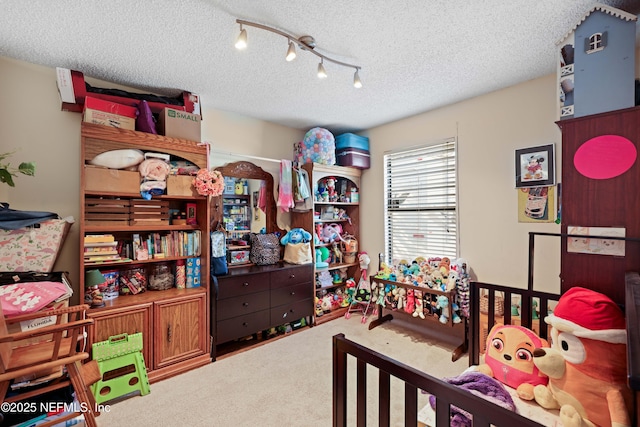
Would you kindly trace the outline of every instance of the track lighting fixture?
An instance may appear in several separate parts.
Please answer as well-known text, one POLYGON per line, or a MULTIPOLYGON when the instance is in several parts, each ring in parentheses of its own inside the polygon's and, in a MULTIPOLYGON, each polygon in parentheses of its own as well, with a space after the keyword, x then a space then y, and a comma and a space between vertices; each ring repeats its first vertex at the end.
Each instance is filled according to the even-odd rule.
POLYGON ((235 46, 238 50, 242 50, 246 48, 247 46, 247 37, 246 30, 242 28, 242 23, 240 26, 240 33, 236 41, 235 46))
POLYGON ((289 41, 289 45, 286 57, 286 60, 290 62, 291 61, 296 58, 296 51, 295 46, 292 41, 289 41))
POLYGON ((362 87, 362 83, 359 76, 359 68, 356 68, 356 70, 354 74, 354 87, 356 88, 360 88, 362 87))
POLYGON ((321 60, 318 65, 317 74, 318 78, 324 79, 328 76, 324 64, 324 59, 335 64, 355 69, 354 80, 354 87, 361 88, 362 84, 359 74, 360 66, 339 61, 326 56, 314 50, 316 46, 315 39, 311 36, 306 35, 297 38, 292 35, 280 30, 265 25, 238 19, 236 21, 240 26, 240 33, 236 41, 235 47, 240 50, 247 48, 247 34, 242 25, 249 26, 265 30, 282 36, 288 39, 288 47, 286 57, 286 61, 291 61, 296 58, 296 45, 302 50, 309 52, 319 57, 321 60))
POLYGON ((325 69, 323 65, 323 57, 318 65, 318 69, 317 74, 318 78, 323 79, 327 77, 327 74, 325 69))

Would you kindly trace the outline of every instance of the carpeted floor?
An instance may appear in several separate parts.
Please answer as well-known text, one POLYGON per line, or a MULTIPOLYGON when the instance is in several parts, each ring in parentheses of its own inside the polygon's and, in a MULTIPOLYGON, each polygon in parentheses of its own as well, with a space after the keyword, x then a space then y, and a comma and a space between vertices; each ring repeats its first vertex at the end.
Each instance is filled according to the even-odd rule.
MULTIPOLYGON (((340 332, 350 339, 409 365, 438 377, 455 376, 468 366, 468 357, 464 356, 455 363, 451 362, 451 347, 416 333, 396 321, 389 322, 369 331, 368 324, 361 324, 359 314, 348 320, 342 318, 311 328, 307 328, 286 337, 223 359, 206 366, 151 385, 151 393, 145 396, 136 396, 112 405, 109 412, 103 412, 98 418, 99 427, 134 425, 138 427, 153 426, 227 427, 244 426, 313 427, 332 426, 332 336, 340 332)), ((399 380, 392 381, 392 425, 403 425, 403 387, 399 380)), ((370 369, 368 398, 371 408, 368 412, 372 418, 375 414, 377 374, 375 369, 370 369)), ((420 406, 426 404, 426 395, 419 393, 420 406)), ((355 372, 355 363, 349 362, 349 368, 355 372)), ((369 425, 378 425, 373 417, 369 425)))

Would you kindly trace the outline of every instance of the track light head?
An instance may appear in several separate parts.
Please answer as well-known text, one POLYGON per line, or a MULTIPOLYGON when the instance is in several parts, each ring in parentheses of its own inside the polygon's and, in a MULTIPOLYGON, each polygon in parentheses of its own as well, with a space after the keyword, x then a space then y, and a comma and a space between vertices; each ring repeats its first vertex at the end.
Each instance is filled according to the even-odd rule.
POLYGON ((289 41, 289 45, 286 56, 286 61, 290 62, 296 58, 296 51, 294 43, 291 41, 289 41))
POLYGON ((354 74, 354 87, 357 88, 362 88, 362 84, 361 80, 359 76, 359 68, 356 68, 356 70, 354 74))
POLYGON ((327 74, 325 69, 323 65, 323 59, 321 59, 321 61, 318 66, 318 69, 317 74, 318 78, 323 79, 327 77, 327 74))
POLYGON ((236 40, 235 46, 238 50, 242 50, 246 49, 247 45, 247 37, 246 30, 242 28, 242 24, 241 23, 240 28, 241 30, 239 35, 236 40))

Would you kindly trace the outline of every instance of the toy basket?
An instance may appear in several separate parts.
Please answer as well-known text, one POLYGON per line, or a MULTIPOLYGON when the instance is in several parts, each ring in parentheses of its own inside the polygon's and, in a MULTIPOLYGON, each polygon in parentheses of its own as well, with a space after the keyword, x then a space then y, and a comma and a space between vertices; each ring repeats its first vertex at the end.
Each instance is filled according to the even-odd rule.
MULTIPOLYGON (((496 316, 504 316, 504 297, 496 293, 495 297, 494 306, 494 312, 496 316)), ((487 294, 481 296, 480 303, 480 312, 486 314, 488 313, 489 299, 487 294)))
MULTIPOLYGON (((357 239, 353 236, 348 234, 345 234, 342 238, 342 251, 348 253, 357 253, 358 251, 358 243, 357 239)), ((349 262, 353 262, 355 261, 351 261, 349 262)))
POLYGON ((343 254, 344 258, 344 262, 350 264, 355 262, 357 253, 355 252, 344 252, 343 254))

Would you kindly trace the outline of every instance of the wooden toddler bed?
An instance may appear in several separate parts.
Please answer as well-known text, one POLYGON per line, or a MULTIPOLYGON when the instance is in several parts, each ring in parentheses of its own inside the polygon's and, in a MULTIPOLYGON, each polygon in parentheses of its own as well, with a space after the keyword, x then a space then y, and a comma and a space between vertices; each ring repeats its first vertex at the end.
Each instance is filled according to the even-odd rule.
MULTIPOLYGON (((425 425, 424 420, 419 420, 418 394, 421 390, 436 397, 435 424, 448 427, 450 420, 450 411, 452 406, 462 409, 473 416, 473 426, 550 426, 548 418, 542 418, 539 423, 520 414, 506 409, 441 380, 351 341, 342 334, 333 336, 333 426, 338 427, 347 426, 348 387, 355 388, 355 402, 356 424, 365 427, 367 419, 367 366, 378 368, 377 416, 379 426, 389 426, 391 418, 391 397, 390 386, 392 377, 404 382, 404 426, 425 425), (347 364, 348 356, 356 359, 356 384, 347 385, 347 364)), ((470 325, 470 344, 469 365, 479 365, 483 345, 487 332, 495 323, 518 324, 534 330, 543 338, 548 338, 549 327, 545 322, 543 313, 548 313, 559 299, 561 295, 531 290, 534 279, 530 278, 529 289, 526 290, 472 281, 470 291, 471 312, 470 325), (488 302, 484 307, 496 308, 495 300, 503 297, 505 304, 499 316, 493 309, 483 314, 480 309, 480 295, 486 295, 488 302), (519 316, 512 315, 509 305, 511 301, 519 301, 519 316), (538 312, 534 316, 534 307, 538 312)), ((640 309, 640 276, 636 273, 627 273, 625 283, 625 315, 627 325, 634 325, 627 328, 627 372, 628 384, 633 394, 632 426, 638 426, 638 391, 640 387, 640 332, 637 327, 640 323, 638 316, 640 309)), ((536 410, 544 411, 540 406, 536 410)))

